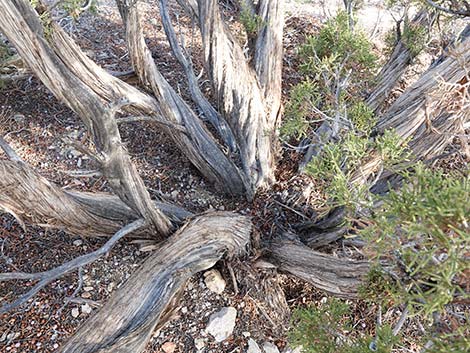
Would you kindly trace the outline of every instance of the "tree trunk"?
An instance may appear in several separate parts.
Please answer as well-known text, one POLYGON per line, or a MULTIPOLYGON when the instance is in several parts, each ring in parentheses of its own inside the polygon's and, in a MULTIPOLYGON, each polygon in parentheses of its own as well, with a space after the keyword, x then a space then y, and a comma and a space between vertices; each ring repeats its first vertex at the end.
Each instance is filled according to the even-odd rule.
POLYGON ((153 91, 160 111, 165 119, 171 123, 181 125, 186 128, 186 133, 173 129, 165 129, 174 141, 185 154, 204 176, 230 194, 243 194, 246 190, 245 179, 239 171, 235 164, 224 155, 211 135, 197 116, 186 103, 172 88, 158 70, 150 52, 145 42, 140 22, 137 3, 128 4, 118 0, 119 7, 126 29, 126 34, 130 56, 135 70, 143 84, 153 91))
MULTIPOLYGON (((407 69, 417 54, 410 50, 402 39, 399 39, 395 46, 393 51, 389 59, 378 74, 375 79, 377 83, 367 99, 366 103, 376 114, 378 112, 387 98, 407 69)), ((430 26, 434 19, 425 8, 417 13, 408 25, 411 27, 426 27, 430 26)))
POLYGON ((187 280, 196 273, 212 267, 224 254, 231 256, 243 253, 249 241, 251 226, 249 218, 228 212, 213 212, 194 218, 162 244, 160 248, 148 258, 120 289, 115 292, 107 303, 94 315, 84 323, 74 335, 59 351, 63 353, 89 353, 94 352, 107 353, 138 353, 144 350, 154 330, 162 326, 169 318, 183 290, 187 280))
MULTIPOLYGON (((66 191, 50 182, 24 163, 17 161, 0 160, 0 208, 13 215, 23 226, 25 222, 49 228, 61 229, 72 235, 95 237, 100 236, 110 237, 115 233, 125 224, 139 218, 138 214, 124 203, 117 197, 109 194, 66 191)), ((158 208, 177 224, 181 222, 192 214, 176 206, 160 202, 156 202, 154 206, 158 208)), ((149 237, 150 234, 139 234, 140 237, 149 237)))
POLYGON ((281 271, 287 272, 305 281, 310 283, 319 289, 335 296, 346 298, 355 298, 358 294, 358 288, 363 282, 364 276, 368 273, 369 269, 368 261, 355 261, 335 257, 315 251, 302 244, 283 239, 278 239, 271 243, 268 250, 268 259, 278 266, 281 271))
POLYGON ((106 108, 99 96, 92 91, 85 83, 66 66, 58 53, 51 48, 46 39, 54 33, 45 32, 41 20, 28 1, 24 0, 0 0, 0 7, 2 14, 0 21, 0 27, 21 56, 32 70, 53 93, 79 115, 92 135, 97 152, 94 157, 99 163, 103 174, 107 179, 114 191, 121 199, 125 203, 150 223, 163 236, 168 234, 171 229, 171 223, 152 203, 150 196, 122 144, 114 114, 119 107, 106 108))
POLYGON ((205 66, 208 72, 219 105, 238 139, 242 162, 245 173, 249 179, 252 192, 259 188, 268 187, 274 180, 274 147, 275 126, 280 107, 280 73, 282 53, 282 28, 283 24, 282 13, 282 1, 277 0, 260 2, 262 14, 268 22, 263 23, 259 34, 255 56, 254 68, 250 65, 239 44, 230 32, 223 20, 216 0, 199 1, 197 5, 197 15, 200 26, 204 48, 205 66))

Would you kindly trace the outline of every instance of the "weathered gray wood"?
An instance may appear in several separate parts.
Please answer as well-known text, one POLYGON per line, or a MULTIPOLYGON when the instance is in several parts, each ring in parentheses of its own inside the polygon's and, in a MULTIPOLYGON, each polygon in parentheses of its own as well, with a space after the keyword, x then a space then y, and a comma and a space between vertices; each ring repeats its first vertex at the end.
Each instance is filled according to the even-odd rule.
POLYGON ((48 39, 54 32, 45 34, 41 20, 28 1, 24 0, 0 0, 0 9, 2 13, 0 20, 0 28, 5 35, 16 48, 19 54, 31 69, 52 92, 80 116, 92 135, 98 153, 95 157, 99 162, 103 174, 107 179, 114 192, 129 206, 156 228, 162 236, 169 233, 171 229, 171 224, 167 217, 155 208, 141 178, 123 146, 114 116, 119 106, 106 107, 100 97, 95 93, 75 74, 67 67, 59 53, 55 52, 49 44, 48 39))
POLYGON ((216 212, 202 215, 191 220, 176 233, 163 243, 159 249, 147 259, 122 287, 115 292, 110 299, 98 312, 85 322, 64 346, 58 350, 63 353, 89 353, 94 352, 107 353, 137 353, 143 351, 155 328, 164 324, 186 282, 193 274, 211 267, 225 254, 232 256, 242 253, 249 241, 251 226, 249 218, 228 212, 216 212))
MULTIPOLYGON (((139 218, 139 214, 125 204, 116 196, 103 193, 91 193, 65 190, 47 180, 29 166, 19 161, 11 161, 0 159, 0 208, 15 216, 21 224, 27 223, 39 225, 48 228, 59 229, 73 235, 93 237, 110 237, 124 225, 139 218)), ((191 216, 191 213, 177 206, 158 201, 154 204, 176 224, 191 216)), ((149 237, 149 234, 138 233, 140 237, 149 237)))
POLYGON ((188 83, 188 87, 193 101, 195 102, 207 121, 209 121, 216 129, 224 142, 233 153, 237 150, 237 145, 235 137, 229 125, 225 120, 206 98, 200 89, 198 80, 193 70, 191 58, 183 53, 183 49, 178 42, 178 41, 174 27, 171 21, 168 6, 168 0, 159 0, 160 15, 167 38, 174 55, 182 67, 186 75, 188 83))
POLYGON ((261 26, 257 34, 254 59, 253 63, 256 71, 259 83, 264 93, 264 101, 268 111, 268 126, 270 127, 278 125, 281 112, 281 98, 283 55, 284 8, 284 0, 259 0, 257 12, 261 22, 261 26))
POLYGON ((289 240, 279 239, 269 244, 268 253, 268 259, 279 267, 278 268, 312 284, 318 289, 339 297, 349 298, 353 298, 357 297, 357 291, 369 269, 369 265, 367 261, 356 261, 338 258, 333 256, 315 251, 302 244, 297 243, 289 240))
POLYGON ((32 288, 11 303, 5 304, 0 307, 0 315, 15 308, 25 303, 32 298, 44 287, 55 280, 76 269, 80 268, 95 261, 104 255, 110 252, 113 246, 121 239, 128 234, 137 230, 140 228, 145 226, 145 221, 142 219, 138 219, 119 230, 100 248, 92 252, 75 258, 55 268, 46 271, 35 273, 16 272, 10 273, 0 273, 0 281, 17 280, 40 280, 32 288))
POLYGON ((160 73, 145 42, 140 22, 138 7, 138 3, 129 4, 119 1, 119 7, 126 29, 126 36, 131 60, 135 70, 143 84, 154 93, 159 109, 165 119, 172 123, 180 124, 186 128, 188 134, 172 129, 165 129, 179 147, 202 174, 212 182, 228 193, 235 194, 245 194, 246 184, 245 178, 234 163, 221 151, 215 140, 197 116, 186 103, 174 90, 160 73))
MULTIPOLYGON (((237 138, 244 171, 249 180, 251 192, 255 193, 256 189, 269 186, 274 180, 274 167, 273 142, 275 130, 268 107, 264 98, 264 91, 260 84, 255 70, 248 62, 241 47, 222 19, 217 0, 198 0, 198 16, 204 50, 205 67, 208 73, 220 108, 227 119, 237 138)), ((266 66, 261 65, 260 70, 264 73, 269 72, 261 70, 266 66)), ((266 48, 260 51, 267 52, 266 48)), ((277 67, 272 73, 277 72, 277 67)), ((268 22, 267 26, 273 25, 268 22)))
POLYGON ((123 226, 118 220, 109 219, 93 214, 89 210, 67 194, 59 187, 50 182, 23 163, 4 160, 0 160, 0 208, 13 215, 22 223, 26 222, 52 228, 64 230, 71 234, 83 236, 110 236, 123 226))
MULTIPOLYGON (((375 112, 378 112, 389 95, 409 66, 417 53, 413 53, 406 45, 403 40, 400 39, 396 44, 390 57, 377 75, 375 79, 377 83, 372 91, 366 100, 366 104, 375 112)), ((417 13, 408 25, 412 27, 428 27, 433 22, 434 18, 425 8, 417 13)))

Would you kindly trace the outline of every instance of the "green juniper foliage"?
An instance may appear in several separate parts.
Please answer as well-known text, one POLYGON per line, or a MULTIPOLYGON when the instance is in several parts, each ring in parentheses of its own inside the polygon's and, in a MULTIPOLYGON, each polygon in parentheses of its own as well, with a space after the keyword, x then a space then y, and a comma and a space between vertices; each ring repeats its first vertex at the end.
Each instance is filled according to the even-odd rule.
POLYGON ((365 34, 359 29, 353 30, 349 28, 348 16, 344 11, 340 11, 336 16, 326 22, 324 26, 317 35, 308 37, 305 44, 300 49, 299 54, 302 61, 300 68, 303 73, 307 75, 316 76, 324 73, 325 66, 337 72, 342 76, 351 71, 351 81, 357 84, 364 79, 369 80, 377 66, 377 57, 372 50, 372 45, 365 34))
POLYGON ((310 125, 309 118, 312 114, 312 106, 316 106, 320 103, 321 97, 318 86, 311 79, 306 79, 306 80, 297 85, 292 89, 289 102, 286 105, 283 125, 281 126, 280 131, 281 138, 287 139, 291 137, 298 139, 306 137, 309 131, 310 125))
MULTIPOLYGON (((84 5, 84 1, 82 0, 64 0, 61 5, 64 10, 74 19, 76 19, 81 15, 83 11, 82 9, 84 5)), ((96 0, 91 0, 92 2, 88 10, 91 13, 96 14, 97 10, 96 0)))
POLYGON ((374 140, 353 131, 349 131, 342 135, 341 142, 337 143, 333 141, 325 145, 320 155, 312 159, 306 169, 309 174, 318 179, 326 181, 326 193, 330 201, 330 207, 345 206, 352 211, 362 207, 370 206, 372 201, 368 184, 355 184, 351 183, 351 178, 361 164, 366 161, 369 155, 374 151, 378 152, 384 166, 391 170, 398 164, 408 159, 409 153, 401 139, 393 130, 386 130, 383 135, 379 136, 374 140))
POLYGON ((291 326, 292 326, 289 336, 291 344, 303 347, 302 353, 368 353, 372 351, 382 353, 389 353, 394 345, 398 342, 399 338, 393 335, 391 327, 387 325, 380 326, 374 336, 362 333, 351 335, 354 328, 349 305, 341 300, 333 298, 323 304, 319 307, 311 307, 303 309, 296 309, 293 313, 291 326))
POLYGON ((241 9, 239 17, 241 23, 244 27, 246 32, 248 35, 252 35, 256 34, 263 24, 263 21, 261 17, 251 11, 245 2, 241 2, 241 9))
POLYGON ((392 191, 385 197, 381 199, 382 205, 372 218, 373 226, 366 228, 361 234, 368 242, 370 251, 377 260, 386 259, 388 269, 383 269, 384 273, 393 273, 401 279, 393 290, 379 291, 376 295, 389 296, 395 303, 408 303, 412 314, 418 314, 431 320, 433 312, 444 312, 445 307, 457 297, 469 299, 469 294, 465 292, 465 272, 469 270, 468 253, 470 246, 470 229, 469 225, 470 207, 470 177, 460 178, 453 176, 446 176, 440 172, 431 171, 418 163, 412 172, 403 172, 404 182, 403 187, 398 191, 392 191))
POLYGON ((421 53, 426 47, 427 42, 429 38, 428 30, 426 27, 411 23, 408 18, 406 18, 403 25, 403 28, 400 33, 400 38, 398 38, 398 34, 396 29, 394 28, 387 32, 384 40, 385 40, 386 45, 384 54, 390 55, 400 39, 403 44, 409 51, 412 57, 415 57, 421 53))
POLYGON ((334 115, 337 110, 344 106, 357 128, 361 130, 369 131, 373 123, 373 114, 362 102, 364 94, 372 82, 377 65, 377 58, 372 50, 372 46, 365 34, 358 29, 353 30, 349 27, 348 16, 343 10, 327 22, 317 35, 308 37, 305 44, 299 48, 300 70, 305 75, 305 80, 292 88, 290 95, 290 99, 286 106, 285 119, 279 133, 283 139, 306 137, 314 127, 313 123, 317 123, 325 117, 317 112, 321 111, 327 115, 334 115))

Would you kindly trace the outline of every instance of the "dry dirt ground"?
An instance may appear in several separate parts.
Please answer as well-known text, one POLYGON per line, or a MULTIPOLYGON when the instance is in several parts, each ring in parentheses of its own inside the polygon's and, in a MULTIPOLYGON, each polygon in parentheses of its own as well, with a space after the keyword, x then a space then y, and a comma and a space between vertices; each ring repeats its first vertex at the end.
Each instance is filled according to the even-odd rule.
MULTIPOLYGON (((50 284, 25 306, 0 317, 0 352, 53 352, 124 282, 148 255, 139 245, 122 242, 115 247, 109 256, 83 268, 82 273, 72 273, 50 284)), ((147 123, 135 123, 124 126, 121 132, 125 143, 152 195, 162 197, 195 212, 211 209, 231 210, 252 216, 255 224, 255 236, 270 237, 274 223, 281 228, 299 221, 299 215, 285 207, 285 189, 300 192, 304 186, 302 178, 292 179, 292 170, 298 156, 287 152, 282 158, 278 172, 279 183, 269 194, 261 195, 251 204, 242 199, 228 199, 208 185, 168 139, 159 131, 157 126, 147 123)), ((196 276, 188 283, 175 318, 153 336, 147 348, 148 353, 174 348, 174 352, 245 352, 250 336, 260 343, 267 341, 274 343, 282 352, 287 346, 286 333, 287 320, 281 322, 275 318, 275 308, 266 307, 257 293, 245 288, 240 282, 238 294, 225 262, 217 264, 227 284, 223 294, 215 294, 205 286, 202 274, 196 276), (236 325, 232 336, 218 345, 205 330, 210 315, 226 305, 237 309, 236 325)), ((108 191, 106 181, 99 177, 77 177, 72 173, 77 170, 95 170, 92 162, 64 142, 67 137, 86 141, 88 136, 84 127, 76 115, 56 100, 36 78, 30 77, 0 90, 0 131, 24 160, 49 179, 65 188, 75 189, 108 191)), ((20 271, 35 272, 45 270, 98 248, 104 240, 72 237, 62 232, 28 226, 24 230, 10 215, 0 215, 0 272, 20 271)), ((123 28, 116 9, 110 2, 100 2, 97 15, 84 15, 76 22, 63 18, 62 24, 89 55, 106 69, 114 71, 125 71, 130 69, 123 36, 123 28)), ((314 33, 320 22, 310 13, 305 14, 293 1, 289 1, 284 43, 285 47, 284 94, 300 79, 296 66, 295 50, 306 35, 314 33)), ((145 28, 148 42, 159 68, 168 80, 187 97, 184 78, 171 54, 158 18, 155 2, 144 2, 145 28)), ((272 279, 284 292, 290 309, 303 305, 318 303, 325 296, 308 285, 282 275, 276 275, 268 271, 262 274, 272 279)), ((0 301, 10 301, 34 284, 26 281, 0 283, 0 301)), ((366 331, 373 330, 374 312, 357 302, 355 325, 366 331)), ((179 10, 178 29, 189 38, 192 31, 191 22, 179 10)), ((295 210, 312 217, 312 210, 301 205, 295 210)), ((200 51, 200 43, 196 39, 191 44, 194 52, 200 51)), ((226 8, 227 19, 233 23, 230 14, 231 8, 226 8)), ((257 254, 252 252, 247 261, 255 259, 257 254)), ((196 60, 195 67, 200 69, 201 63, 196 60)))

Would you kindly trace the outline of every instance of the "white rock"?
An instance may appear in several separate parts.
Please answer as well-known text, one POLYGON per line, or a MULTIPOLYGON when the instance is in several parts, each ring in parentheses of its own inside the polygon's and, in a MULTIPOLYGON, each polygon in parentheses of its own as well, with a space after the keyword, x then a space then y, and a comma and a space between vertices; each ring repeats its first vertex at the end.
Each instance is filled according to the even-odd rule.
POLYGON ((205 346, 205 340, 202 338, 196 338, 194 341, 195 346, 197 350, 202 350, 205 346))
POLYGON ((73 245, 76 246, 81 246, 83 243, 83 241, 79 239, 74 241, 73 240, 73 245))
POLYGON ((264 342, 263 347, 264 352, 267 353, 280 353, 278 348, 277 347, 277 346, 270 342, 264 342))
POLYGON ((78 317, 80 313, 79 314, 79 309, 77 308, 73 308, 71 312, 72 317, 76 318, 78 317))
POLYGON ((89 314, 92 312, 92 309, 89 304, 85 303, 87 304, 82 305, 81 308, 82 313, 89 314))
POLYGON ((219 271, 213 269, 204 273, 204 282, 208 289, 213 292, 219 294, 220 294, 224 291, 226 284, 226 283, 219 271))
POLYGON ((237 312, 235 308, 231 307, 224 307, 219 311, 215 313, 210 316, 208 324, 206 328, 206 332, 210 334, 214 337, 217 342, 221 342, 229 337, 232 333, 234 329, 237 312))
POLYGON ((246 352, 247 353, 262 353, 261 349, 258 344, 254 340, 250 338, 248 341, 248 348, 246 352))

